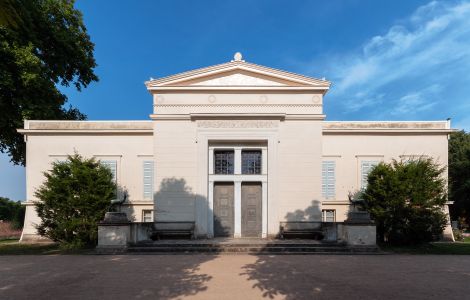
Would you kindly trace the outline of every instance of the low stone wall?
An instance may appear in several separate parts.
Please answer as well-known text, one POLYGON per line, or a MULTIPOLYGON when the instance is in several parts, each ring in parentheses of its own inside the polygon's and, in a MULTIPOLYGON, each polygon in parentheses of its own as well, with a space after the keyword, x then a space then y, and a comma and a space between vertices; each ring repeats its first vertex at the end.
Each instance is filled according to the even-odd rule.
POLYGON ((134 222, 130 224, 130 243, 135 243, 145 241, 151 241, 150 236, 152 232, 153 228, 153 223, 149 222, 134 222))

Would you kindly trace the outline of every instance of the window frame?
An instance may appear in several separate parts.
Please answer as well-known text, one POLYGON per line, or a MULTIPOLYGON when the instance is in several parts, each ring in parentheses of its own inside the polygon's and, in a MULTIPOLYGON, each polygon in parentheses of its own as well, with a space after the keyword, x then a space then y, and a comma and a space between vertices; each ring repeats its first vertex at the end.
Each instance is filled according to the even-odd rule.
POLYGON ((235 149, 214 149, 213 154, 213 174, 216 175, 234 175, 235 173, 235 149), (218 172, 218 170, 223 170, 224 166, 220 166, 220 169, 218 169, 217 162, 218 162, 217 155, 224 152, 226 154, 230 153, 231 155, 231 166, 230 164, 230 160, 226 161, 227 166, 225 166, 225 172, 218 172))
POLYGON ((322 222, 328 223, 332 223, 336 222, 336 210, 334 209, 322 209, 322 222), (327 212, 332 212, 333 216, 333 220, 332 221, 328 221, 327 218, 327 212))
POLYGON ((152 209, 143 209, 142 212, 142 223, 150 223, 154 222, 154 210, 152 209), (150 221, 145 221, 145 215, 146 213, 150 213, 150 221))
POLYGON ((241 158, 240 165, 241 175, 259 175, 263 174, 263 153, 262 149, 254 148, 242 148, 241 151, 241 158), (258 162, 253 162, 254 164, 256 163, 259 165, 257 166, 253 166, 254 170, 254 172, 245 172, 245 167, 244 154, 248 153, 249 152, 255 153, 253 152, 255 152, 259 154, 259 160, 258 162), (258 168, 259 172, 256 172, 258 168))

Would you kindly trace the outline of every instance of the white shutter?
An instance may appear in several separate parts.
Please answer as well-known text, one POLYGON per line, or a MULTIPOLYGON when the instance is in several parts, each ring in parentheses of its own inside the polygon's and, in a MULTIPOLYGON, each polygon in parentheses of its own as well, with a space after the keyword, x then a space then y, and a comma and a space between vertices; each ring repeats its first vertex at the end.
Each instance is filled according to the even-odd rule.
POLYGON ((101 164, 109 168, 112 174, 112 177, 115 183, 117 183, 117 161, 113 160, 103 160, 102 159, 101 164))
POLYGON ((365 189, 367 186, 367 182, 368 176, 370 172, 373 168, 379 164, 379 162, 377 161, 362 161, 361 164, 361 189, 365 189))
POLYGON ((154 189, 153 190, 154 172, 154 162, 152 161, 143 161, 143 198, 152 200, 153 199, 153 195, 154 189))
POLYGON ((327 199, 330 198, 335 198, 335 161, 323 161, 322 164, 322 196, 327 199))

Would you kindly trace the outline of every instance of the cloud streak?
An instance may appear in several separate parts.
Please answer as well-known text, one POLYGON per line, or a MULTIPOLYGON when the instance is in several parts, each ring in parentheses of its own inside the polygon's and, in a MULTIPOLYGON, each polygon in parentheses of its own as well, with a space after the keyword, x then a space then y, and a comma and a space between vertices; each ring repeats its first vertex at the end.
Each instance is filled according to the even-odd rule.
MULTIPOLYGON (((455 81, 470 82, 470 1, 458 2, 445 2, 433 1, 416 9, 412 15, 399 23, 398 22, 383 34, 372 37, 364 43, 360 50, 354 53, 345 53, 328 62, 326 68, 334 85, 330 97, 336 105, 340 105, 344 115, 365 112, 375 117, 402 118, 431 115, 432 111, 445 104, 447 91, 455 87, 455 81)), ((468 93, 461 91, 460 96, 470 94, 470 87, 462 86, 468 93)), ((453 101, 467 102, 468 98, 458 98, 453 101)))

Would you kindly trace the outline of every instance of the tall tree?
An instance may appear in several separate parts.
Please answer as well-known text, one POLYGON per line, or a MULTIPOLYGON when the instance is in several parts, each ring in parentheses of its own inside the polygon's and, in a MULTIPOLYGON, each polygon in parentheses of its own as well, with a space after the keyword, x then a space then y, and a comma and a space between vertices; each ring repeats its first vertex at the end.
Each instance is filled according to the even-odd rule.
POLYGON ((17 128, 23 127, 23 120, 32 119, 82 120, 87 117, 78 110, 70 106, 66 107, 67 97, 58 89, 58 85, 67 86, 72 85, 79 91, 98 79, 94 72, 96 64, 93 54, 94 47, 84 25, 81 12, 74 8, 74 0, 2 0, 0 6, 0 151, 9 154, 12 162, 16 164, 25 164, 25 144, 21 135, 16 132, 17 128))
POLYGON ((452 218, 456 219, 459 217, 463 217, 466 219, 467 223, 470 222, 470 133, 466 133, 465 131, 458 131, 460 132, 455 132, 450 135, 449 146, 449 200, 455 202, 451 207, 452 218))

